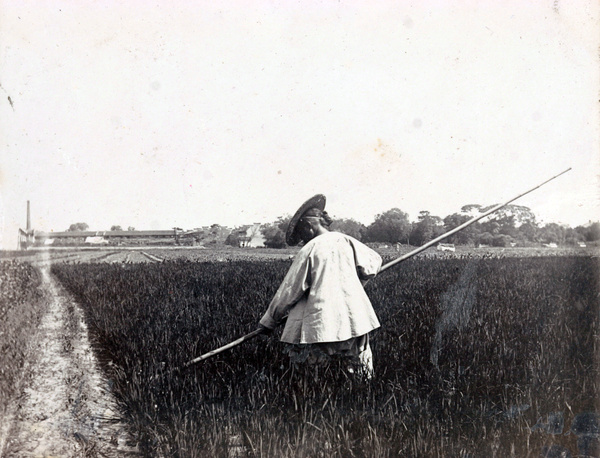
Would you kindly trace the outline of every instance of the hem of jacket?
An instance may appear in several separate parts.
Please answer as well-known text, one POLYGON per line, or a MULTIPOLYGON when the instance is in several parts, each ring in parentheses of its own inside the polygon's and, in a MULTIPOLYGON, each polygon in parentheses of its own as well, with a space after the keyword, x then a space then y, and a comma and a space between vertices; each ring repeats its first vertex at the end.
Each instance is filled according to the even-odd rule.
POLYGON ((329 343, 342 342, 353 338, 357 338, 367 334, 376 329, 380 328, 380 324, 379 326, 374 327, 367 331, 359 333, 355 333, 347 338, 340 338, 332 340, 322 340, 308 341, 301 339, 295 340, 297 339, 291 339, 284 336, 281 337, 280 341, 284 343, 293 344, 305 345, 306 344, 329 343))

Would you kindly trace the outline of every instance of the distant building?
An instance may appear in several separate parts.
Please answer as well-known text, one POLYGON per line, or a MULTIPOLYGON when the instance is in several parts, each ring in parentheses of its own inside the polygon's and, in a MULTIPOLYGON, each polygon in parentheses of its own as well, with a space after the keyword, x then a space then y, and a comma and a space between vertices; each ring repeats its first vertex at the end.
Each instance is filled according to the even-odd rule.
POLYGON ((108 245, 109 241, 102 236, 89 236, 85 238, 85 244, 98 245, 108 245))
POLYGON ((261 223, 254 223, 251 228, 249 232, 250 238, 248 242, 248 246, 253 247, 264 247, 265 238, 262 233, 261 228, 261 223))
POLYGON ((448 251, 455 252, 455 248, 454 244, 443 243, 439 243, 437 246, 437 250, 442 251, 448 251))
POLYGON ((236 234, 240 247, 264 247, 265 238, 261 231, 261 223, 255 223, 251 225, 247 225, 243 226, 236 231, 236 234))

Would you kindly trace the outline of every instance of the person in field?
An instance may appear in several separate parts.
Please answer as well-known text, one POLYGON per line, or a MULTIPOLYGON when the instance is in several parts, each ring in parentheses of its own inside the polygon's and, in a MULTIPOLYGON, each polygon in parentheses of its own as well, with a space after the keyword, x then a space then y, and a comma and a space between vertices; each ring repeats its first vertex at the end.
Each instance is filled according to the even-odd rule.
POLYGON ((267 332, 274 329, 287 317, 281 339, 292 362, 313 365, 326 363, 335 358, 339 358, 350 363, 346 366, 351 373, 356 367, 370 377, 373 373, 372 353, 369 343, 369 332, 379 327, 380 323, 364 290, 364 285, 379 272, 383 261, 377 253, 353 237, 329 230, 332 220, 325 210, 326 197, 318 194, 305 202, 292 217, 286 232, 286 243, 291 246, 304 242, 259 324, 259 328, 267 332))

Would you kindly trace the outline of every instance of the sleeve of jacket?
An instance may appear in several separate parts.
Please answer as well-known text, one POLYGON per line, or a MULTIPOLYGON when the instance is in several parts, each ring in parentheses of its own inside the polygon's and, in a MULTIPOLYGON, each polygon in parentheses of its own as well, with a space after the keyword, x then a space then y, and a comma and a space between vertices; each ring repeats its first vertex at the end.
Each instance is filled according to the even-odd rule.
POLYGON ((293 262, 284 279, 270 303, 266 312, 260 320, 260 324, 270 329, 275 328, 288 314, 290 310, 302 297, 310 287, 311 281, 311 260, 309 256, 301 252, 293 262))
POLYGON ((353 248, 356 266, 358 275, 363 285, 378 273, 382 265, 382 259, 379 254, 358 240, 351 239, 350 242, 353 248))

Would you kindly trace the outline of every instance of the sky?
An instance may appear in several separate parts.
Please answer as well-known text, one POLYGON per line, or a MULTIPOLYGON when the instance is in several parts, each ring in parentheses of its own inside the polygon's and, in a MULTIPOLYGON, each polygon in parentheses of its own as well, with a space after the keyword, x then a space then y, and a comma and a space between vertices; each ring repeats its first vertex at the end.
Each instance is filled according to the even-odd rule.
POLYGON ((64 231, 74 222, 86 222, 91 230, 109 230, 112 225, 141 229, 193 228, 217 223, 231 227, 258 222, 267 223, 294 212, 300 204, 316 193, 326 194, 329 214, 370 224, 378 214, 398 207, 415 220, 422 209, 444 218, 467 204, 490 205, 508 200, 570 167, 571 171, 514 203, 531 207, 540 222, 557 222, 574 226, 600 220, 600 4, 594 0, 339 1, 268 1, 0 0, 0 249, 16 249, 18 228, 26 226, 26 202, 30 200, 32 228, 42 231, 64 231))

